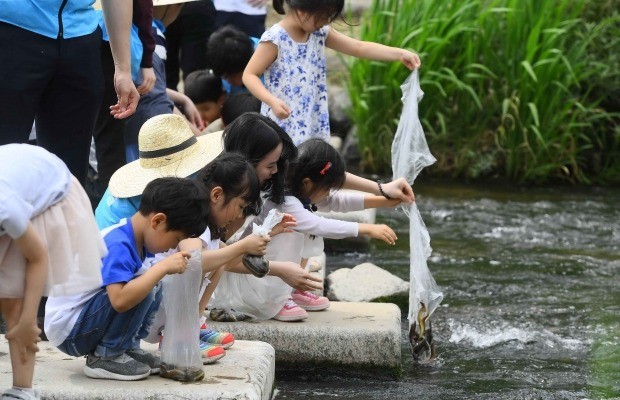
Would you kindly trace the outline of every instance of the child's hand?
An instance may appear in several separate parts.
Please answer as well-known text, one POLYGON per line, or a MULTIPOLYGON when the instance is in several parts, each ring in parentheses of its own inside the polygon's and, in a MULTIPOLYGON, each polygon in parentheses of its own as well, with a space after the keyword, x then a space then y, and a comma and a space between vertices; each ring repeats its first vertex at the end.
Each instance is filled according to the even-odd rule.
POLYGON ((401 56, 401 61, 405 66, 411 70, 421 67, 421 61, 418 55, 417 54, 407 50, 402 49, 402 53, 403 52, 401 56))
POLYGON ((241 240, 244 241, 244 253, 262 256, 266 253, 266 249, 267 245, 271 240, 271 236, 266 236, 251 234, 241 240))
POLYGON ((271 108, 275 116, 280 119, 285 119, 289 117, 291 113, 290 109, 286 104, 285 102, 281 100, 276 98, 270 105, 271 108))
POLYGON ((386 198, 387 206, 388 207, 395 207, 403 202, 400 198, 393 198, 389 200, 387 199, 386 198))
POLYGON ((39 350, 37 343, 41 341, 40 336, 41 331, 37 326, 36 322, 26 323, 21 321, 6 333, 6 339, 17 344, 18 349, 21 362, 25 364, 27 361, 27 356, 28 352, 38 352, 39 350))
POLYGON ((296 289, 304 291, 319 290, 323 290, 323 279, 316 275, 314 275, 304 269, 298 264, 291 262, 283 262, 282 270, 276 275, 279 277, 290 286, 296 289))
POLYGON ((183 251, 172 254, 160 262, 163 266, 167 275, 176 274, 180 274, 184 273, 187 267, 188 262, 191 255, 189 251, 183 251))
POLYGON ((291 228, 297 226, 296 220, 293 215, 288 214, 284 214, 284 215, 280 223, 279 223, 270 231, 269 235, 272 237, 278 234, 285 232, 294 232, 291 228))
POLYGON ((370 224, 368 228, 368 232, 367 233, 370 237, 381 240, 389 244, 394 245, 397 238, 395 233, 389 226, 382 224, 370 224))
POLYGON ((411 203, 416 200, 413 191, 411 187, 405 179, 406 178, 401 177, 393 181, 386 183, 382 185, 384 192, 389 196, 394 199, 399 199, 405 203, 411 203))
POLYGON ((156 76, 152 67, 148 68, 141 68, 142 77, 143 79, 141 84, 137 88, 139 94, 142 95, 146 94, 152 90, 156 81, 156 76))

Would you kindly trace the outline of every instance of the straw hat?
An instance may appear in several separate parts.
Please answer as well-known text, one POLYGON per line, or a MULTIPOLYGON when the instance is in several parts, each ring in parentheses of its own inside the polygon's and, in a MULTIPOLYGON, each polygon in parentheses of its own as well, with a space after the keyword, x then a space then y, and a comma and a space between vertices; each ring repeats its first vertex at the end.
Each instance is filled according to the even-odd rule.
POLYGON ((215 158, 223 149, 222 132, 216 132, 198 137, 194 135, 183 117, 175 114, 163 114, 151 118, 144 123, 139 132, 138 143, 140 158, 118 169, 112 176, 109 183, 110 194, 118 198, 125 198, 140 195, 148 183, 157 178, 170 176, 187 177, 199 170, 215 158))

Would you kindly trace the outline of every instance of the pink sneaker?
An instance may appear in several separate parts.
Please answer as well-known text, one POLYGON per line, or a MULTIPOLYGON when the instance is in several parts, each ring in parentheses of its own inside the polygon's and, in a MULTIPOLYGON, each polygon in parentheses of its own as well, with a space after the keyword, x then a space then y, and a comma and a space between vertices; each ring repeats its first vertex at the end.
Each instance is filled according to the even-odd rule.
POLYGON ((292 299, 289 299, 280 311, 273 318, 273 319, 286 322, 299 321, 306 319, 308 316, 307 312, 296 304, 292 299))
POLYGON ((310 292, 306 291, 295 290, 292 295, 294 302, 302 308, 308 311, 318 311, 326 309, 329 307, 330 303, 328 298, 323 296, 318 296, 310 292))

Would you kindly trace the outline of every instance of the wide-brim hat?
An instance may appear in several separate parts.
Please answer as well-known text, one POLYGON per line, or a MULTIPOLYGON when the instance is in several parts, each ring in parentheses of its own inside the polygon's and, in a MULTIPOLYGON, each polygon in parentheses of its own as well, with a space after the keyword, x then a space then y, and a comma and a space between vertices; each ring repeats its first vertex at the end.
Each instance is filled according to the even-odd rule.
POLYGON ((151 118, 144 123, 139 132, 138 143, 140 158, 118 169, 112 176, 109 182, 109 191, 116 198, 126 198, 141 195, 147 184, 156 178, 173 176, 180 177, 187 177, 195 173, 215 158, 223 149, 222 132, 216 132, 197 137, 193 134, 184 117, 174 114, 163 114, 151 118))

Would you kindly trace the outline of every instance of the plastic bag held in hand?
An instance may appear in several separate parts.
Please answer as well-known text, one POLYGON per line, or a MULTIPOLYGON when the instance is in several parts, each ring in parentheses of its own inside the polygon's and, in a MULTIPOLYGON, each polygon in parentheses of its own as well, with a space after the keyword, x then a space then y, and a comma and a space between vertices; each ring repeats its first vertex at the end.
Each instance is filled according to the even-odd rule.
POLYGON ((198 381, 204 378, 203 364, 197 336, 197 328, 199 321, 199 316, 197 312, 197 300, 202 279, 201 252, 197 249, 192 254, 184 273, 180 274, 167 275, 163 280, 163 305, 166 311, 166 321, 161 350, 161 359, 162 363, 160 373, 164 377, 180 381, 198 381))
MULTIPOLYGON (((409 338, 414 359, 419 362, 426 362, 435 358, 435 351, 430 317, 443 299, 443 294, 437 285, 426 262, 431 255, 430 236, 415 201, 407 209, 404 205, 400 205, 410 219, 410 287, 408 319, 409 323, 409 338)), ((392 145, 392 165, 394 178, 405 177, 412 186, 420 170, 434 163, 436 159, 430 152, 421 123, 418 116, 418 103, 422 100, 423 94, 419 81, 418 71, 416 68, 401 86, 403 106, 402 112, 392 145)))
MULTIPOLYGON (((265 276, 269 271, 269 265, 267 260, 263 256, 259 256, 247 254, 243 256, 242 261, 243 265, 255 276, 261 278, 265 276)), ((283 220, 284 214, 275 209, 271 209, 261 225, 253 224, 253 229, 252 234, 257 235, 267 236, 272 229, 283 220)))

